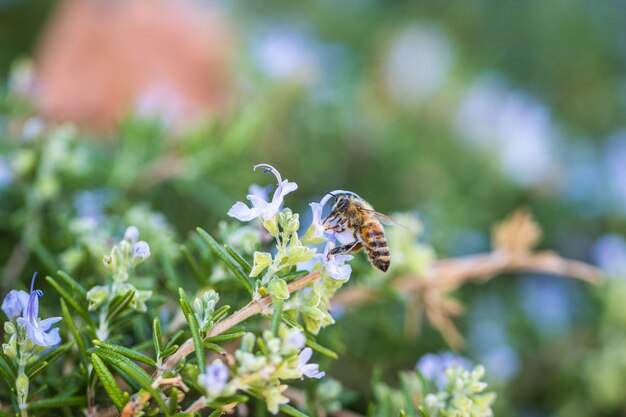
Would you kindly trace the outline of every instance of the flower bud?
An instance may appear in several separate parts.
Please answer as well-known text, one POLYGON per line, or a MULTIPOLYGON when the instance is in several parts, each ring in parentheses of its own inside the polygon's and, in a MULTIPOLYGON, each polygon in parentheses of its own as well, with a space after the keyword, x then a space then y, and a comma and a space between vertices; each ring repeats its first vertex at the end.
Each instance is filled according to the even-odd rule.
POLYGON ((148 243, 144 241, 140 241, 134 245, 133 260, 133 265, 135 266, 141 263, 150 257, 151 253, 150 251, 150 247, 148 243))
POLYGON ((17 359, 17 352, 16 339, 15 335, 12 335, 8 343, 3 344, 2 347, 4 354, 8 357, 13 359, 17 359))
POLYGON ((287 284, 283 279, 278 278, 274 278, 267 287, 268 292, 273 299, 284 300, 288 299, 290 295, 287 284))
POLYGON ((7 335, 11 335, 15 334, 16 330, 15 325, 11 322, 8 321, 4 323, 4 330, 7 335))
POLYGON ((16 379, 16 386, 18 401, 21 407, 22 405, 26 406, 28 394, 29 388, 29 380, 27 376, 22 372, 16 379))
POLYGON ((95 286, 87 292, 87 298, 89 302, 88 309, 89 311, 93 311, 99 308, 107 299, 109 295, 109 291, 108 287, 104 286, 95 286))
POLYGON ((294 214, 289 208, 285 208, 279 215, 279 223, 283 230, 286 234, 290 235, 294 233, 298 230, 300 226, 299 219, 299 214, 294 214))
POLYGON ((131 226, 126 229, 124 236, 124 240, 134 244, 138 241, 139 233, 139 232, 138 228, 134 226, 131 226))
POLYGON ((270 253, 256 251, 254 254, 254 262, 253 267, 250 273, 250 277, 255 277, 261 273, 265 268, 269 267, 272 263, 272 257, 270 253))
POLYGON ((279 230, 278 225, 276 218, 277 217, 273 217, 269 219, 263 219, 263 225, 270 234, 272 236, 276 238, 279 234, 279 230))

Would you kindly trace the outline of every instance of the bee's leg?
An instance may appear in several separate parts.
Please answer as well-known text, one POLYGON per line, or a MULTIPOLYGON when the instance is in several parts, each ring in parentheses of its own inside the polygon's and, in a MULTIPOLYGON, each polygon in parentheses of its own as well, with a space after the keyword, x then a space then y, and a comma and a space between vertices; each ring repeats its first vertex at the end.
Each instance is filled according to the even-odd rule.
POLYGON ((332 249, 328 252, 327 258, 328 258, 332 255, 344 254, 358 251, 362 247, 362 243, 358 241, 354 241, 354 242, 344 245, 336 247, 332 249))

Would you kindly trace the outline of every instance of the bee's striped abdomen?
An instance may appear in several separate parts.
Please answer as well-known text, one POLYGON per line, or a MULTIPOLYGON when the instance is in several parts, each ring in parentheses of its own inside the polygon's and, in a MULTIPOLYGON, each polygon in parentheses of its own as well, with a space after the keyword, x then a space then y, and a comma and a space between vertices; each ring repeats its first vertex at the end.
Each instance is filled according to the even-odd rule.
POLYGON ((361 228, 361 237, 363 241, 365 251, 371 263, 377 268, 385 272, 389 268, 390 262, 390 253, 382 225, 377 219, 368 219, 361 228))

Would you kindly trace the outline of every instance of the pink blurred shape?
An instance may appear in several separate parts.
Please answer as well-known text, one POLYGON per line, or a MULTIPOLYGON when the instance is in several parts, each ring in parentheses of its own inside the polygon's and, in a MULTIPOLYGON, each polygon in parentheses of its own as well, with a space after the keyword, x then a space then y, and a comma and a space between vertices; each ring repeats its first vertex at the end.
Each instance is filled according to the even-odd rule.
POLYGON ((224 15, 217 10, 193 0, 168 1, 164 0, 65 0, 60 5, 44 33, 37 57, 38 85, 36 91, 36 101, 39 109, 46 118, 57 121, 73 121, 88 129, 110 131, 127 112, 160 116, 168 123, 178 128, 189 126, 209 114, 215 114, 225 109, 229 98, 230 82, 229 66, 232 36, 224 15))

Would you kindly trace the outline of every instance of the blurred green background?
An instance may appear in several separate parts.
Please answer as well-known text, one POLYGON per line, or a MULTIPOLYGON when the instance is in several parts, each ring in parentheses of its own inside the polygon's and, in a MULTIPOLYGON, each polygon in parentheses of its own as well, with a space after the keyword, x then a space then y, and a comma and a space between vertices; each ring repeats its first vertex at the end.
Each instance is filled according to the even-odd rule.
MULTIPOLYGON (((0 75, 3 81, 0 120, 0 258, 6 275, 15 273, 15 248, 22 245, 32 253, 18 270, 49 269, 64 264, 60 256, 77 238, 65 228, 74 217, 121 218, 137 204, 163 214, 179 238, 188 238, 197 225, 214 231, 232 203, 243 198, 250 183, 269 184, 269 179, 251 170, 253 163, 271 163, 300 188, 288 198, 289 207, 308 213, 308 203, 337 188, 356 191, 380 212, 417 211, 426 229, 423 238, 442 257, 460 256, 489 250, 489 227, 519 206, 528 206, 545 232, 541 246, 608 270, 607 283, 597 289, 564 278, 519 274, 464 288, 457 294, 469 308, 459 323, 468 344, 463 354, 484 365, 498 396, 495 414, 510 416, 621 416, 626 412, 626 310, 615 294, 626 293, 626 124, 626 1, 433 1, 189 2, 178 26, 170 28, 158 8, 137 6, 127 19, 123 2, 86 1, 84 6, 35 0, 0 0, 0 75), (51 16, 60 8, 62 17, 49 27, 51 16), (143 61, 134 58, 147 51, 155 52, 143 61), (54 128, 67 120, 77 127, 54 128), (199 41, 187 48, 187 38, 199 41)), ((339 340, 347 353, 327 366, 330 373, 358 394, 349 407, 364 412, 375 367, 392 386, 397 370, 412 368, 422 354, 447 348, 441 337, 426 325, 419 340, 407 339, 403 331, 403 307, 391 300, 384 300, 346 314, 327 333, 328 340, 339 340)))

